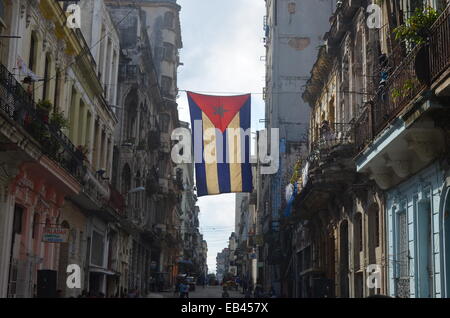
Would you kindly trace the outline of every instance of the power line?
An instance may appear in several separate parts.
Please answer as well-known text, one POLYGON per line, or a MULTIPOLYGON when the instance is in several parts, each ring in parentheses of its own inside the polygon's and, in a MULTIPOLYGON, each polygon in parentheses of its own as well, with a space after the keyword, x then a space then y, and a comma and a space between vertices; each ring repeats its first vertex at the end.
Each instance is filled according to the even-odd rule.
MULTIPOLYGON (((238 92, 216 91, 208 91, 192 90, 178 89, 179 92, 193 92, 203 94, 217 94, 238 95, 250 94, 255 95, 269 95, 290 94, 301 94, 304 93, 299 91, 297 92, 273 92, 269 93, 257 92, 238 92)), ((348 94, 363 95, 374 96, 377 94, 371 93, 352 91, 341 91, 335 90, 333 91, 327 91, 330 92, 348 94)))

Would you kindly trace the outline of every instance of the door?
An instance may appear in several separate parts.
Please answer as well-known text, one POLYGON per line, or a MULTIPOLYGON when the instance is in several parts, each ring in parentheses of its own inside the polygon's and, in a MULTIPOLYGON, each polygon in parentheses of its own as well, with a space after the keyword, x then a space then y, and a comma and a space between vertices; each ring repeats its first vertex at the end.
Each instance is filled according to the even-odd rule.
POLYGON ((396 296, 404 298, 409 298, 410 296, 409 259, 408 236, 408 230, 407 215, 406 211, 403 211, 398 214, 398 221, 397 244, 397 253, 396 257, 397 263, 398 275, 396 279, 396 296))

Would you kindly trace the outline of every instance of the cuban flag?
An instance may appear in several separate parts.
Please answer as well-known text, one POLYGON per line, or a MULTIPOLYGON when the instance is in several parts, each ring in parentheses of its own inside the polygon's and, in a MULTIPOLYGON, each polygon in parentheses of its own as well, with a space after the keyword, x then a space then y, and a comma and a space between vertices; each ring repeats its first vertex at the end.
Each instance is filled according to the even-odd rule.
POLYGON ((197 196, 213 195, 224 193, 252 192, 252 170, 250 160, 250 140, 251 98, 250 94, 235 96, 213 96, 187 92, 190 111, 194 151, 197 196))

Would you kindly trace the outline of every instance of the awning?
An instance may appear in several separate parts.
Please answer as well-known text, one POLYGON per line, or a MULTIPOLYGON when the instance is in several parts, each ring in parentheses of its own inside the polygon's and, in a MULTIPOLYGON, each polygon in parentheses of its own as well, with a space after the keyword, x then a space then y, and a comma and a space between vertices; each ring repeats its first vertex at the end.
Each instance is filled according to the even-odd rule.
POLYGON ((98 273, 110 276, 120 276, 120 273, 115 272, 107 269, 96 267, 90 267, 89 270, 89 272, 98 273))

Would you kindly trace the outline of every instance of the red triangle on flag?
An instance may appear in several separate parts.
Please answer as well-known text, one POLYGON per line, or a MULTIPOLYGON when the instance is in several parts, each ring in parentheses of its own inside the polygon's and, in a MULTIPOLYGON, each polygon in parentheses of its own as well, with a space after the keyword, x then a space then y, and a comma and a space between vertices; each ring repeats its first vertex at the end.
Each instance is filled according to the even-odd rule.
POLYGON ((192 98, 193 100, 198 106, 207 116, 211 121, 216 128, 220 129, 222 133, 225 131, 228 126, 235 116, 245 104, 250 96, 250 94, 234 96, 216 96, 199 94, 191 92, 188 92, 188 96, 192 98))

